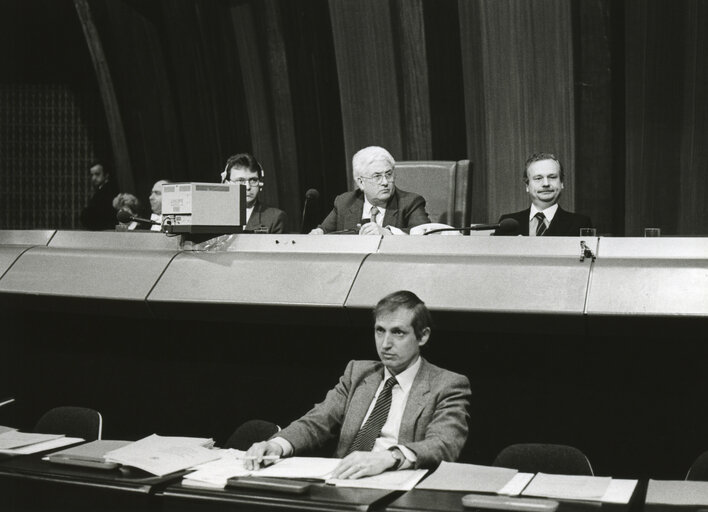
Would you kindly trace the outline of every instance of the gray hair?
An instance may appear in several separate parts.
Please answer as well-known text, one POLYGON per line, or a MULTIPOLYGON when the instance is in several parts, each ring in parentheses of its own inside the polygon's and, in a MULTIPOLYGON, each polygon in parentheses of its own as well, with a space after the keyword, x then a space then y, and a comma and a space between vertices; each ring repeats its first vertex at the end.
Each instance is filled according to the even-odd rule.
POLYGON ((353 178, 359 178, 365 170, 374 162, 382 161, 388 163, 392 169, 395 165, 395 161, 392 155, 384 148, 377 146, 369 146, 360 150, 352 157, 353 178))

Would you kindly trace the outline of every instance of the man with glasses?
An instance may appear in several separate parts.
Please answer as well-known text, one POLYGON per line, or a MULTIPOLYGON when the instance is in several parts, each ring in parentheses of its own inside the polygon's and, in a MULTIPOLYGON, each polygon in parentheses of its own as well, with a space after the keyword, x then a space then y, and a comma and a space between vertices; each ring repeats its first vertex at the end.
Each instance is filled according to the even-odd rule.
POLYGON ((508 218, 516 220, 519 225, 519 233, 513 233, 527 236, 579 236, 580 228, 592 228, 591 220, 586 216, 564 210, 557 204, 564 186, 564 172, 561 164, 557 157, 550 153, 535 153, 528 158, 525 165, 523 177, 527 192, 531 200, 531 207, 518 212, 502 215, 498 222, 508 218))
POLYGON ((264 182, 264 173, 260 164, 251 153, 240 153, 230 157, 227 161, 225 168, 221 175, 222 183, 243 184, 246 188, 246 215, 247 223, 245 227, 245 232, 268 233, 286 233, 287 219, 285 212, 277 208, 267 206, 257 199, 264 182))
POLYGON ((395 187, 395 161, 389 152, 382 147, 372 146, 360 150, 353 156, 353 175, 359 189, 336 196, 333 209, 321 224, 309 233, 316 234, 347 232, 362 234, 387 235, 408 233, 410 228, 430 222, 425 206, 425 199, 417 194, 404 191, 395 187))

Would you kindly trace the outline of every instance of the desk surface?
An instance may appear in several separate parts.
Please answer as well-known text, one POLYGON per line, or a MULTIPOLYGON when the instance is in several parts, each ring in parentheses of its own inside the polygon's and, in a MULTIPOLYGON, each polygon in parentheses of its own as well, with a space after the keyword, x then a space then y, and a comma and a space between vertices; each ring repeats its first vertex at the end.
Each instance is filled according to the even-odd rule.
POLYGON ((177 484, 166 488, 164 492, 165 502, 163 508, 164 512, 195 510, 252 510, 257 507, 262 510, 269 509, 280 509, 314 511, 365 511, 376 507, 379 502, 395 492, 387 490, 346 488, 313 483, 308 494, 302 495, 233 489, 216 490, 192 488, 177 484))

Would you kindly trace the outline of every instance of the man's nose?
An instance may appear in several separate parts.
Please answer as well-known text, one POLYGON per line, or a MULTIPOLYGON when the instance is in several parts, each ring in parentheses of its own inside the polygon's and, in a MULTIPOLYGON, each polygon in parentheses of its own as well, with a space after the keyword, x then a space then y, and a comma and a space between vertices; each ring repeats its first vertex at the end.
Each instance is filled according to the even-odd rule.
POLYGON ((389 333, 385 333, 383 337, 383 340, 382 345, 385 347, 390 347, 392 344, 392 338, 390 334, 389 333))

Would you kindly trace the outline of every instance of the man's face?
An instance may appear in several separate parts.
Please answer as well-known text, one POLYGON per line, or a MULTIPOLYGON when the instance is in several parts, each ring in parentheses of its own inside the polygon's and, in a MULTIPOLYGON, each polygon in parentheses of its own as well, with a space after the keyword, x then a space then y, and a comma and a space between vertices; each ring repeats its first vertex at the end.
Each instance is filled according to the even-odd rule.
POLYGON ((93 186, 97 188, 103 185, 107 180, 107 175, 101 165, 96 165, 90 168, 90 179, 93 186))
POLYGON ((259 174, 257 173, 242 167, 232 167, 229 172, 230 172, 228 180, 230 183, 237 184, 243 184, 246 188, 246 193, 247 207, 251 207, 255 202, 260 191, 260 185, 259 174))
POLYGON ((394 190, 394 170, 386 161, 375 161, 368 166, 357 178, 357 184, 360 190, 362 190, 369 202, 373 205, 379 207, 385 207, 394 190))
POLYGON ((563 189, 563 184, 560 178, 560 166, 556 161, 548 159, 535 162, 530 165, 527 170, 528 183, 526 189, 533 203, 540 211, 556 204, 563 189))
POLYGON ((162 200, 162 186, 167 182, 164 180, 160 180, 154 184, 149 197, 149 200, 151 207, 152 212, 157 215, 161 214, 162 200))
POLYGON ((377 351, 382 362, 393 375, 400 373, 409 367, 419 357, 420 349, 428 340, 430 333, 430 329, 426 327, 423 331, 421 339, 417 339, 412 325, 414 311, 404 308, 399 308, 389 312, 382 312, 375 320, 375 339, 377 351))

